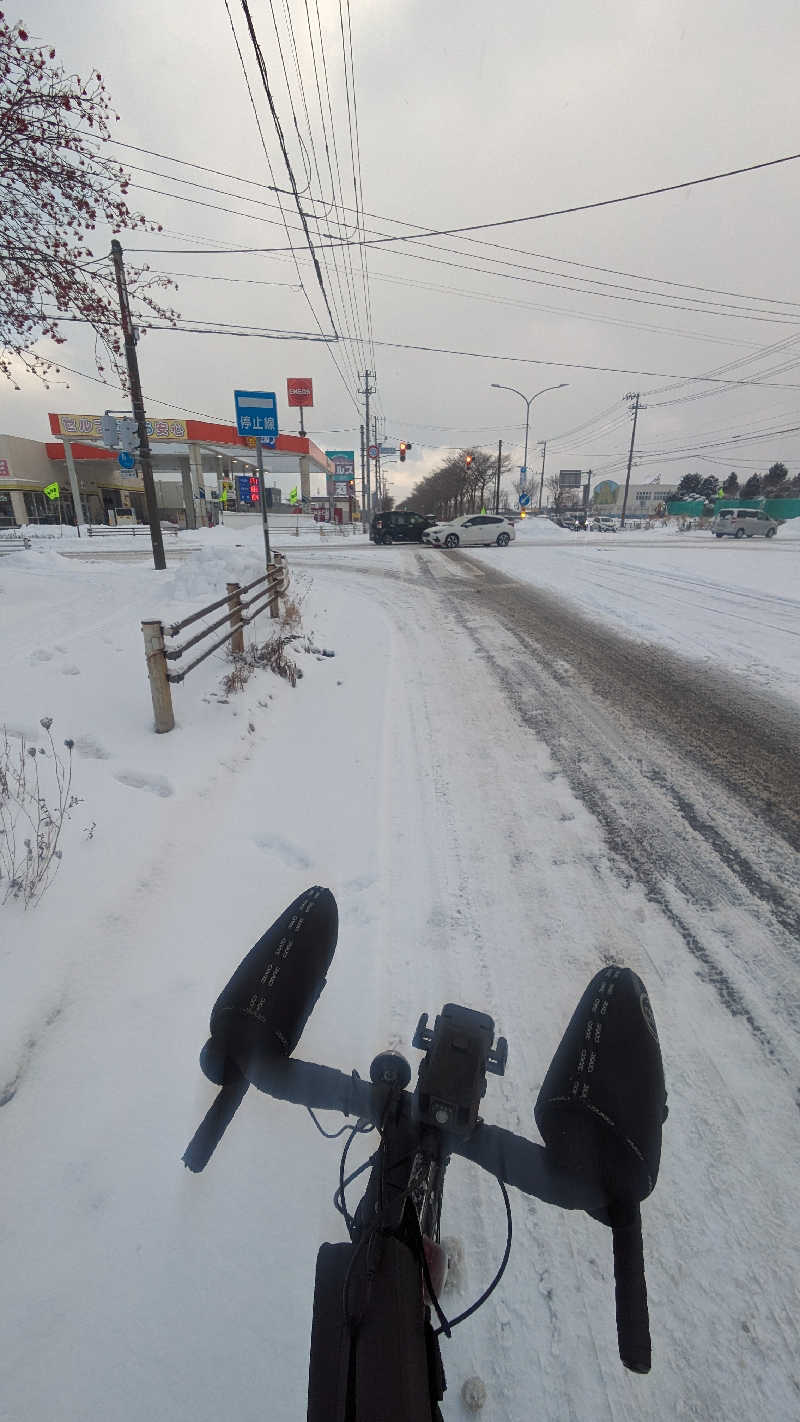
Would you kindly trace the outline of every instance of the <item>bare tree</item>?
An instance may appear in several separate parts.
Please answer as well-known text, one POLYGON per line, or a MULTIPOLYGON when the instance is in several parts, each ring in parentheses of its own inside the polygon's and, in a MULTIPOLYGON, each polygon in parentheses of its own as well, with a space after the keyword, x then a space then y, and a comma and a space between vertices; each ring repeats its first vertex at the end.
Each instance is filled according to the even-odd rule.
MULTIPOLYGON (((126 202, 129 180, 123 168, 103 151, 113 117, 102 76, 96 70, 86 79, 70 74, 56 61, 54 48, 32 44, 22 24, 10 25, 0 12, 0 282, 4 291, 0 318, 0 372, 14 384, 20 367, 43 379, 59 366, 32 348, 41 337, 64 345, 63 323, 81 322, 94 330, 96 365, 103 374, 105 358, 122 377, 120 326, 113 269, 104 252, 97 255, 88 242, 100 223, 119 233, 124 229, 155 230, 145 217, 131 212, 126 202)), ((140 325, 149 315, 172 321, 175 316, 155 299, 154 289, 175 285, 144 267, 128 267, 127 282, 140 325)))

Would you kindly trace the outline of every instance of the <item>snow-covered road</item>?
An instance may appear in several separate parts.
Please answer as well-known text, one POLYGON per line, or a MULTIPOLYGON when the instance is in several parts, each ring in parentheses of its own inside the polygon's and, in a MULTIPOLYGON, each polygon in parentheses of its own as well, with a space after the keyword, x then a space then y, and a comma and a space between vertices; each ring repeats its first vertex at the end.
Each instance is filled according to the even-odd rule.
MULTIPOLYGON (((785 823, 719 772, 719 763, 647 713, 645 672, 626 641, 604 662, 593 625, 555 621, 552 603, 497 576, 486 555, 453 558, 430 550, 361 548, 296 550, 295 580, 311 579, 303 619, 335 659, 301 658, 305 675, 295 692, 261 673, 234 706, 210 698, 219 667, 179 691, 177 732, 152 737, 140 685, 137 617, 152 614, 155 575, 144 568, 68 567, 5 560, 2 583, 17 612, 5 628, 18 669, 0 718, 27 727, 50 709, 85 748, 75 774, 95 835, 67 840, 62 873, 37 911, 3 913, 3 1015, 0 1129, 6 1164, 0 1266, 7 1281, 0 1334, 0 1416, 19 1422, 81 1417, 134 1422, 150 1412, 168 1422, 224 1416, 293 1422, 303 1416, 315 1249, 320 1239, 341 1237, 331 1203, 338 1155, 301 1113, 250 1093, 203 1176, 184 1173, 178 1158, 213 1095, 196 1064, 214 996, 268 921, 310 881, 331 885, 340 903, 340 942, 326 989, 303 1038, 302 1055, 366 1073, 372 1055, 387 1044, 406 1050, 419 1013, 453 999, 491 1012, 511 1047, 507 1077, 489 1080, 485 1117, 534 1137, 532 1108, 542 1075, 585 983, 605 961, 624 960, 647 981, 661 1034, 670 1099, 660 1183, 643 1210, 655 1354, 649 1379, 625 1373, 616 1357, 610 1239, 597 1223, 513 1196, 516 1245, 499 1293, 446 1344, 446 1418, 460 1418, 459 1384, 477 1372, 489 1386, 486 1421, 791 1418, 798 1408, 798 1176, 796 930, 800 900, 785 823), (52 614, 52 660, 31 661, 30 607, 52 614), (105 636, 104 664, 92 649, 105 636)), ((495 1184, 459 1162, 450 1168, 443 1229, 466 1241, 465 1306, 489 1280, 503 1251, 504 1211, 495 1184)), ((651 697, 707 694, 712 726, 724 682, 699 683, 666 651, 651 654, 651 697)), ((204 578, 191 561, 168 575, 168 604, 198 596, 204 578)), ((762 704, 774 735, 792 728, 790 707, 762 704)), ((752 693, 730 685, 731 706, 753 711, 752 693)))

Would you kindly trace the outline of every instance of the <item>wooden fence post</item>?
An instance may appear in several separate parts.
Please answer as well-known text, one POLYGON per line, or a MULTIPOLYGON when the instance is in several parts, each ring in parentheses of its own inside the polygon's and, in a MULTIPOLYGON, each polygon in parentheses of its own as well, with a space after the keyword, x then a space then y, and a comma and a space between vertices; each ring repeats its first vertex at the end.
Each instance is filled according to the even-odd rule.
POLYGON ((240 654, 244 652, 244 628, 242 624, 243 612, 241 602, 241 588, 238 582, 226 583, 230 616, 230 623, 233 634, 231 640, 231 652, 240 654))
POLYGON ((278 587, 278 583, 280 576, 280 565, 275 562, 270 570, 269 579, 269 586, 271 595, 269 602, 270 618, 275 619, 279 618, 278 587))
POLYGON ((161 621, 142 621, 142 627, 156 732, 160 733, 167 732, 174 728, 174 716, 170 684, 168 678, 164 644, 163 627, 161 621))

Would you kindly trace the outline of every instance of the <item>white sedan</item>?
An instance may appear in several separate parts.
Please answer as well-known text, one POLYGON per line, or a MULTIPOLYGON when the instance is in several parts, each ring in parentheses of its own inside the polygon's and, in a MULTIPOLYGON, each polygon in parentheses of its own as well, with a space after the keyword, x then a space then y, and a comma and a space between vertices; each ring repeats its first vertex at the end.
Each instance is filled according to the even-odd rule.
POLYGON ((513 521, 498 515, 479 514, 463 516, 448 522, 434 525, 423 532, 423 542, 439 547, 451 549, 460 546, 491 545, 505 546, 516 537, 513 521))

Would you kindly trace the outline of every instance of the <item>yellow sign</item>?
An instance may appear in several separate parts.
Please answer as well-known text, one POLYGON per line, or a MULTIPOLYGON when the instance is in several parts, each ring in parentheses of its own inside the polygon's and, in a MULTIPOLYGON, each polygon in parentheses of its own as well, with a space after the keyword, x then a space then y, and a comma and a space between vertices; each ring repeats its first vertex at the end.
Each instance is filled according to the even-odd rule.
POLYGON ((298 494, 297 487, 294 487, 289 494, 289 501, 290 505, 295 506, 298 502, 298 494))
POLYGON ((55 500, 59 498, 60 492, 60 488, 58 482, 54 482, 45 487, 43 491, 47 498, 51 500, 55 500))
MULTIPOLYGON (((59 433, 64 437, 87 441, 101 441, 101 417, 93 415, 58 414, 59 433)), ((186 421, 174 419, 148 419, 146 423, 149 439, 154 442, 186 441, 188 437, 186 421)))

